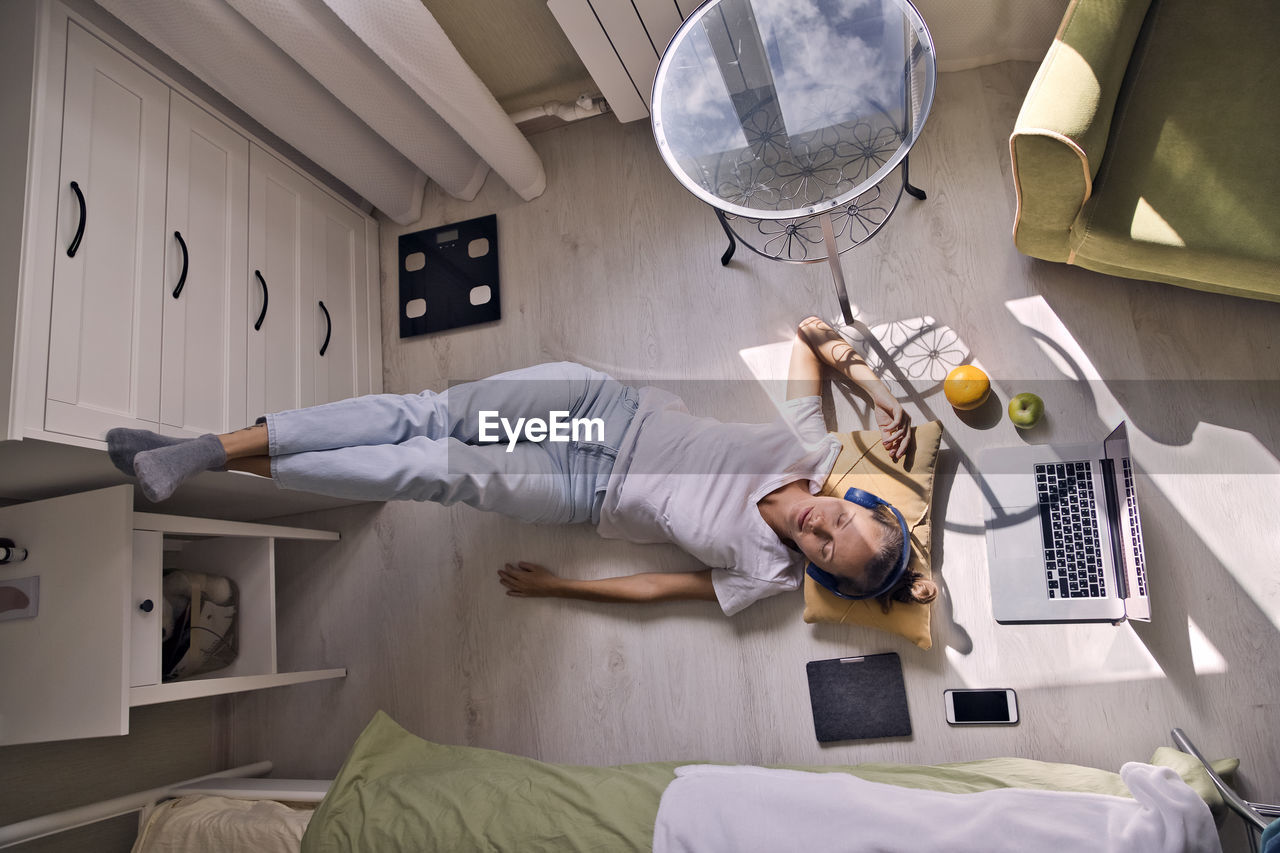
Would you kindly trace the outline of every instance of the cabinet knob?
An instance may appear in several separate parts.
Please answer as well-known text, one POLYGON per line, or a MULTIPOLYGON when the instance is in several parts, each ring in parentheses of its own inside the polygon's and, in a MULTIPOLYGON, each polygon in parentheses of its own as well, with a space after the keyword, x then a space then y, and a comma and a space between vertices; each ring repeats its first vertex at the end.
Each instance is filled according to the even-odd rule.
POLYGON ((150 613, 154 608, 154 602, 150 599, 145 599, 139 605, 139 609, 145 613, 150 613))

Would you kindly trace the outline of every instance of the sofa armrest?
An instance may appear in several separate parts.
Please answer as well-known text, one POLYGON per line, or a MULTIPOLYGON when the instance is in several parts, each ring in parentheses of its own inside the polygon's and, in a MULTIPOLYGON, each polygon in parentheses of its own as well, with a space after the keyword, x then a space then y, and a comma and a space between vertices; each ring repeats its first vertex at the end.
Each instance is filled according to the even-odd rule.
POLYGON ((1018 208, 1013 231, 1015 246, 1023 253, 1048 260, 1068 261, 1070 228, 1090 194, 1104 154, 1112 118, 1131 55, 1151 0, 1073 0, 1054 40, 1031 85, 1009 141, 1018 208))

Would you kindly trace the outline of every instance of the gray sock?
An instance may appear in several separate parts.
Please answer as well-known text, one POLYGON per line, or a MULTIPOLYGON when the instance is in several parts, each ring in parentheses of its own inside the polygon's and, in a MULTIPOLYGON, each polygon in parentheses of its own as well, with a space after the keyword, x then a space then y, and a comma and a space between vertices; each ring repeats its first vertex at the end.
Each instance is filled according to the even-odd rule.
POLYGON ((134 466, 139 485, 144 495, 149 501, 158 502, 168 498, 182 482, 200 472, 225 466, 227 459, 225 451, 217 436, 212 434, 206 434, 197 438, 185 440, 180 443, 141 452, 135 456, 134 466))
POLYGON ((121 428, 113 428, 107 432, 106 439, 109 458, 115 467, 130 477, 135 476, 134 458, 138 453, 183 442, 187 438, 165 436, 151 431, 121 428))

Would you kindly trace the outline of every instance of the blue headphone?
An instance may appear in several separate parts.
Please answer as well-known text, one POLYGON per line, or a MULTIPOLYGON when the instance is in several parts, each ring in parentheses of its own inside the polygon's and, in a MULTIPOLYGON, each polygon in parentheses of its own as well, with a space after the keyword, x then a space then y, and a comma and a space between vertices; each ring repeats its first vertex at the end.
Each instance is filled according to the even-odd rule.
POLYGON ((844 496, 846 500, 864 508, 873 509, 879 506, 888 507, 899 522, 903 535, 903 550, 896 568, 881 586, 872 592, 852 595, 839 591, 840 578, 818 567, 812 562, 808 563, 806 571, 808 576, 825 589, 840 598, 850 600, 862 600, 875 598, 891 590, 901 579, 905 573, 911 557, 910 534, 905 520, 901 513, 893 506, 877 496, 857 488, 849 488, 844 496))

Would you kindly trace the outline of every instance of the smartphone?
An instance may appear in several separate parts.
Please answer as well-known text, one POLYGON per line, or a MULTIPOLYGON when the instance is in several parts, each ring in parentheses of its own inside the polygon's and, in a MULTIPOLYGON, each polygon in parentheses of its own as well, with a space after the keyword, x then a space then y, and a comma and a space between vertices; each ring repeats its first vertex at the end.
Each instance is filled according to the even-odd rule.
POLYGON ((947 720, 950 725, 1014 725, 1018 723, 1019 717, 1016 693, 1013 689, 946 689, 944 693, 947 720))

